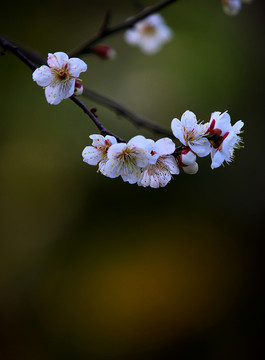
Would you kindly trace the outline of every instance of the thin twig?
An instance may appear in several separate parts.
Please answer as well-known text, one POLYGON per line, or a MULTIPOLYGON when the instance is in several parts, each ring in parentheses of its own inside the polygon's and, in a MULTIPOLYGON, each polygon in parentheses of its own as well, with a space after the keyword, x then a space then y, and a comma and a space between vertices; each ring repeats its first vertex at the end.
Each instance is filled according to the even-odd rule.
POLYGON ((100 131, 103 136, 110 135, 115 137, 116 138, 118 142, 126 142, 126 141, 122 139, 115 134, 106 129, 101 123, 98 119, 94 112, 89 109, 88 108, 81 100, 76 97, 76 96, 73 95, 69 98, 80 107, 91 119, 100 131))
POLYGON ((143 117, 133 112, 129 109, 123 105, 114 100, 102 95, 84 87, 83 96, 87 97, 100 104, 108 108, 125 117, 136 125, 146 128, 153 131, 153 132, 165 135, 169 137, 173 137, 171 132, 161 127, 160 126, 149 121, 143 117))
MULTIPOLYGON (((6 50, 8 50, 11 52, 26 64, 32 71, 36 70, 37 66, 29 59, 27 57, 18 47, 11 42, 6 39, 2 37, 0 37, 0 45, 1 43, 3 49, 1 53, 3 55, 4 55, 6 50)), ((74 96, 71 96, 70 99, 75 103, 87 114, 97 127, 100 131, 103 136, 108 135, 114 136, 117 140, 119 142, 125 142, 125 141, 113 133, 107 130, 101 123, 93 112, 87 108, 87 106, 81 101, 74 96)))
POLYGON ((152 6, 146 8, 136 15, 115 26, 111 27, 105 26, 101 28, 97 35, 92 38, 87 42, 76 49, 70 52, 70 56, 78 56, 82 54, 90 53, 93 50, 91 49, 95 44, 109 36, 119 32, 130 28, 139 21, 154 13, 179 0, 163 0, 152 6))
POLYGON ((37 68, 36 64, 31 61, 19 48, 18 46, 12 43, 3 37, 0 37, 0 43, 2 46, 2 47, 1 55, 4 55, 6 50, 9 50, 21 60, 33 71, 37 68))

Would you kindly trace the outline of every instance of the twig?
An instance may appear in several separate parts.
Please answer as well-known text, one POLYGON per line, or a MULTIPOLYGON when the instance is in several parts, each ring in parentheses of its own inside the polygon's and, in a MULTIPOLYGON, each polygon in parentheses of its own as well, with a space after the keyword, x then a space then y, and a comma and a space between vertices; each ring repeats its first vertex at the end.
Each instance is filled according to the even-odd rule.
POLYGON ((101 28, 97 35, 92 38, 87 42, 76 49, 70 52, 70 56, 78 56, 82 54, 86 54, 91 52, 93 46, 100 41, 105 38, 116 33, 130 28, 139 21, 152 14, 161 10, 167 6, 179 0, 163 0, 152 6, 147 7, 140 12, 136 15, 115 26, 110 27, 104 22, 105 26, 101 28))
POLYGON ((93 109, 94 111, 88 109, 88 107, 80 100, 75 96, 73 95, 69 98, 80 107, 91 119, 100 131, 103 136, 109 135, 114 136, 117 140, 119 142, 127 142, 115 134, 106 129, 100 122, 95 114, 95 110, 93 109))
POLYGON ((153 132, 165 135, 169 137, 173 137, 171 132, 161 127, 160 126, 149 121, 143 117, 133 112, 127 108, 123 105, 115 101, 114 100, 102 95, 95 92, 90 89, 84 88, 83 95, 84 96, 91 99, 100 104, 115 111, 119 114, 125 117, 136 125, 152 130, 153 132))
MULTIPOLYGON (((0 43, 2 46, 3 50, 2 50, 1 54, 4 55, 6 50, 8 50, 18 57, 21 60, 33 71, 36 70, 37 66, 18 48, 19 47, 13 44, 13 43, 2 37, 0 37, 0 43)), ((75 103, 87 114, 97 127, 100 131, 103 136, 108 135, 114 136, 117 140, 119 142, 125 142, 125 141, 113 133, 107 130, 101 123, 97 118, 94 112, 88 109, 85 104, 74 96, 71 96, 70 99, 75 103)))
POLYGON ((6 39, 2 37, 0 37, 0 43, 2 46, 1 56, 2 55, 4 55, 6 50, 9 50, 21 60, 33 71, 37 68, 36 64, 31 61, 19 48, 18 46, 12 43, 6 39))

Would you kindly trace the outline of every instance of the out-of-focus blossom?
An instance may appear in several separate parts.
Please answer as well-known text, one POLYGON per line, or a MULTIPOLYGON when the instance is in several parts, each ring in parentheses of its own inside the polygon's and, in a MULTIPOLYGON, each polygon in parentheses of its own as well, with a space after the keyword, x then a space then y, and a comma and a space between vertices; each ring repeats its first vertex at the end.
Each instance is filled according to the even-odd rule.
POLYGON ((164 43, 169 41, 172 37, 172 30, 166 25, 164 20, 162 16, 158 14, 153 14, 140 21, 135 24, 133 28, 126 31, 124 36, 125 40, 128 44, 133 45, 139 46, 142 51, 147 54, 153 54, 159 51, 164 43))

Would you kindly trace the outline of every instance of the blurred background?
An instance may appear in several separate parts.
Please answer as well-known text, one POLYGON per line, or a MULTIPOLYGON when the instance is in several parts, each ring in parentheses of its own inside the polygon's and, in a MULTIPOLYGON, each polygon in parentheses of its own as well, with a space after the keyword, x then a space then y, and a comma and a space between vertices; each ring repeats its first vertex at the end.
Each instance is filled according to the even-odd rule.
MULTIPOLYGON (((201 120, 209 121, 211 112, 229 110, 233 122, 244 120, 244 149, 236 152, 235 162, 212 171, 209 157, 199 160, 200 171, 195 176, 180 174, 165 188, 157 190, 124 183, 120 178, 110 180, 96 172, 96 168, 83 162, 81 154, 84 147, 91 144, 89 135, 98 132, 93 124, 73 102, 67 100, 56 106, 48 105, 43 90, 32 81, 30 70, 10 52, 0 58, 1 87, 0 176, 1 207, 0 316, 0 358, 4 360, 63 360, 228 359, 263 359, 262 309, 264 301, 261 297, 264 223, 264 167, 263 163, 264 101, 264 4, 257 0, 245 6, 237 17, 224 15, 220 0, 181 0, 160 12, 174 32, 174 39, 155 55, 149 56, 125 43, 122 34, 113 35, 104 42, 116 49, 118 56, 112 61, 101 60, 92 55, 83 56, 89 68, 82 76, 84 85, 122 103, 132 110, 169 129, 171 120, 189 109, 201 120)), ((46 3, 36 1, 18 2, 5 2, 1 7, 0 33, 14 41, 36 50, 46 58, 48 52, 69 51, 90 38, 97 32, 106 11, 111 9, 113 25, 135 14, 135 1, 65 1, 46 3)), ((142 134, 155 140, 161 136, 134 126, 130 122, 88 99, 82 98, 89 107, 97 105, 99 117, 106 127, 126 139, 142 134)), ((145 1, 148 6, 156 1, 145 1)))

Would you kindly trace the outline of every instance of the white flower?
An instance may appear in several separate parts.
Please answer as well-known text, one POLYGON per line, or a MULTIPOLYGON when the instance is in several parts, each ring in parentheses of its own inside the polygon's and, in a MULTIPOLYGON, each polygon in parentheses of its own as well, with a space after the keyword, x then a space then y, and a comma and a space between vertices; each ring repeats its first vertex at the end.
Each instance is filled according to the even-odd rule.
POLYGON ((180 121, 176 118, 172 120, 171 127, 173 133, 175 137, 179 139, 182 144, 189 147, 194 153, 201 157, 207 156, 210 152, 211 147, 209 142, 204 136, 207 129, 207 125, 198 123, 196 117, 194 113, 190 111, 186 111, 182 116, 180 121))
POLYGON ((117 177, 121 174, 122 179, 132 184, 137 182, 139 180, 141 173, 141 168, 148 166, 151 155, 151 145, 144 136, 138 135, 133 138, 127 143, 121 143, 115 144, 110 147, 108 151, 108 160, 105 166, 104 175, 113 178, 117 177))
POLYGON ((162 16, 158 14, 153 14, 140 21, 135 24, 133 28, 126 31, 124 37, 126 42, 132 45, 138 45, 143 52, 147 54, 153 54, 159 51, 164 43, 170 40, 172 36, 172 32, 170 28, 166 25, 162 16))
POLYGON ((211 154, 212 161, 211 168, 214 169, 222 165, 225 160, 228 163, 233 160, 234 149, 239 148, 241 140, 240 136, 237 135, 241 133, 241 129, 244 124, 241 120, 236 122, 232 127, 230 115, 226 112, 222 114, 219 112, 214 112, 211 116, 209 126, 208 133, 213 136, 211 141, 212 145, 211 154))
POLYGON ((107 153, 109 149, 113 144, 117 144, 117 141, 115 137, 107 135, 107 136, 98 135, 94 134, 89 136, 93 141, 91 146, 86 146, 82 153, 83 159, 83 161, 89 164, 90 165, 97 165, 99 162, 99 171, 103 174, 105 175, 105 166, 108 159, 107 154, 107 153))
POLYGON ((226 14, 231 15, 237 15, 240 11, 242 7, 242 3, 244 3, 248 4, 252 2, 252 0, 222 0, 223 5, 223 9, 226 14))
POLYGON ((152 140, 148 140, 152 146, 150 163, 146 169, 144 169, 138 181, 138 185, 145 187, 149 186, 153 188, 157 188, 166 186, 171 179, 173 174, 179 174, 179 169, 175 158, 172 154, 175 150, 175 145, 171 139, 167 138, 163 138, 155 142, 152 140))
POLYGON ((236 15, 240 12, 242 5, 241 0, 222 0, 223 6, 223 8, 224 12, 228 15, 236 15))
POLYGON ((81 73, 87 70, 87 66, 85 62, 78 58, 73 58, 69 59, 67 54, 63 52, 57 52, 53 54, 49 53, 48 56, 48 66, 44 65, 34 71, 32 76, 34 81, 36 81, 39 86, 45 87, 45 95, 48 102, 49 103, 54 105, 59 104, 62 100, 67 98, 73 95, 75 88, 75 81, 81 73))

